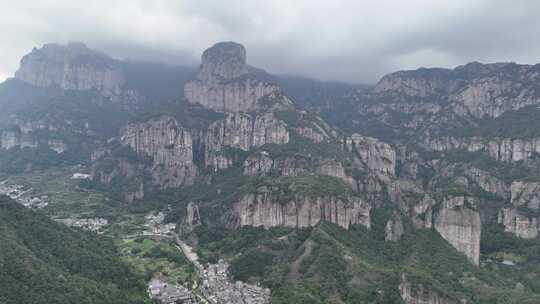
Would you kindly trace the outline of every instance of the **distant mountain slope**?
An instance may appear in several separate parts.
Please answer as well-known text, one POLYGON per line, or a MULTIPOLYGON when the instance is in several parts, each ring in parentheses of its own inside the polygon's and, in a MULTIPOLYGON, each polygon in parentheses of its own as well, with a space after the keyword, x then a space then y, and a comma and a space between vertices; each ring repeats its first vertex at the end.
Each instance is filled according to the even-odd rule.
POLYGON ((26 209, 7 197, 0 196, 0 304, 59 303, 94 303, 98 304, 113 303, 145 303, 144 284, 116 255, 112 242, 88 233, 76 232, 62 225, 52 221, 43 215, 26 209))

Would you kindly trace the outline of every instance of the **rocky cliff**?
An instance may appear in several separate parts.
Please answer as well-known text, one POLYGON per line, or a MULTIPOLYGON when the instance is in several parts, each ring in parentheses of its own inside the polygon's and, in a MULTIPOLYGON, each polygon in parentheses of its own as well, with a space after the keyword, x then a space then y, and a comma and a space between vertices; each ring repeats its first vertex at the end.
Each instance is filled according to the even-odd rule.
POLYGON ((253 148, 272 143, 277 144, 284 144, 289 142, 289 133, 284 122, 276 118, 272 112, 268 112, 260 115, 253 116, 241 113, 231 113, 223 120, 218 121, 214 123, 209 127, 205 140, 206 148, 212 151, 218 151, 227 146, 237 148, 241 150, 247 151, 253 148))
POLYGON ((126 126, 121 132, 121 142, 130 147, 137 153, 141 155, 150 157, 152 161, 152 175, 154 184, 163 188, 176 187, 192 183, 197 174, 197 168, 194 163, 193 158, 193 144, 190 132, 182 127, 175 119, 171 117, 165 116, 142 123, 133 123, 126 126))
POLYGON ((434 227, 439 234, 461 253, 465 254, 470 261, 476 265, 479 265, 480 251, 481 221, 479 213, 467 206, 472 204, 469 199, 462 197, 450 197, 443 202, 435 221, 434 227))
POLYGON ((427 288, 421 284, 414 284, 409 281, 406 274, 402 274, 401 277, 400 283, 398 287, 401 298, 405 304, 464 304, 468 302, 464 301, 459 301, 451 299, 441 295, 434 291, 427 288))
POLYGON ((125 78, 119 66, 118 62, 105 55, 90 49, 81 43, 70 43, 66 45, 52 44, 46 44, 40 49, 35 49, 21 60, 20 67, 15 74, 15 77, 39 87, 47 87, 56 86, 66 90, 89 90, 94 89, 99 91, 106 95, 113 95, 118 94, 120 89, 125 84, 125 78))
POLYGON ((331 196, 323 197, 314 197, 299 195, 284 201, 274 195, 267 189, 259 189, 257 193, 248 194, 235 204, 234 211, 238 220, 238 226, 249 226, 270 228, 271 227, 295 227, 299 228, 315 226, 321 221, 326 221, 334 223, 346 229, 351 225, 358 224, 370 227, 370 214, 371 206, 359 198, 354 197, 340 198, 331 196))
POLYGON ((505 138, 493 139, 488 139, 480 137, 467 137, 463 138, 449 137, 441 137, 433 139, 426 139, 422 145, 430 150, 437 151, 442 151, 459 150, 471 152, 483 152, 497 160, 508 162, 513 162, 530 159, 540 152, 540 140, 537 138, 519 139, 505 138))
POLYGON ((352 136, 346 139, 346 149, 351 152, 355 153, 366 168, 375 173, 380 178, 387 181, 392 177, 395 176, 396 160, 396 152, 389 144, 382 142, 374 138, 367 137, 357 134, 353 134, 352 136))
MULTIPOLYGON (((533 104, 540 104, 540 89, 536 84, 540 74, 538 66, 522 65, 511 63, 503 63, 489 64, 471 63, 451 70, 445 69, 421 69, 414 71, 403 71, 390 74, 382 78, 373 91, 376 94, 395 97, 403 99, 407 98, 430 99, 434 101, 433 106, 442 101, 449 101, 451 110, 459 116, 471 116, 477 118, 481 118, 485 116, 496 117, 507 111, 514 110, 533 104)), ((442 106, 436 111, 442 111, 442 106)))
POLYGON ((200 68, 196 79, 188 82, 184 88, 184 94, 190 103, 198 103, 213 110, 228 112, 250 111, 255 110, 259 107, 259 103, 263 97, 280 91, 279 87, 270 81, 270 77, 265 72, 251 67, 246 64, 246 50, 242 45, 232 42, 221 42, 213 46, 205 51, 202 56, 200 68))
POLYGON ((118 195, 117 199, 120 199, 127 203, 131 204, 135 201, 141 200, 145 197, 144 178, 144 166, 140 164, 134 163, 126 159, 120 158, 112 158, 109 151, 99 150, 98 155, 94 154, 93 158, 103 160, 99 163, 94 163, 91 170, 91 176, 94 181, 110 189, 116 194, 118 195))
POLYGON ((387 223, 385 227, 385 240, 388 241, 397 241, 401 238, 404 233, 404 228, 402 220, 400 215, 396 213, 394 213, 391 218, 387 221, 387 223))
POLYGON ((522 214, 518 209, 514 208, 504 208, 499 211, 498 219, 498 223, 503 224, 505 228, 505 232, 511 233, 520 238, 527 239, 533 239, 537 237, 539 232, 538 218, 522 214))
POLYGON ((505 231, 513 234, 520 238, 527 239, 533 239, 538 237, 540 227, 538 223, 539 219, 537 212, 540 208, 540 196, 539 198, 540 183, 536 182, 532 182, 514 181, 510 187, 511 193, 510 202, 513 206, 509 207, 505 207, 500 210, 498 216, 498 223, 503 224, 505 228, 505 231))
POLYGON ((540 183, 536 182, 532 182, 514 181, 511 185, 510 189, 511 191, 511 204, 515 206, 525 206, 530 209, 536 210, 540 209, 540 183))

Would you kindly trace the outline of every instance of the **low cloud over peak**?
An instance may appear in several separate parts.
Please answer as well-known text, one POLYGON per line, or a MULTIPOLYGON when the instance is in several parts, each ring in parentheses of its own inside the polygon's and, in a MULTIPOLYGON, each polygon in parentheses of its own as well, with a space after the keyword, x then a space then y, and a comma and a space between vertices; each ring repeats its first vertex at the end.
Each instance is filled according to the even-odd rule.
POLYGON ((436 66, 451 67, 471 61, 491 62, 498 61, 513 61, 527 63, 537 63, 540 52, 540 24, 538 4, 536 0, 513 2, 501 0, 444 0, 440 1, 422 0, 370 0, 366 1, 344 0, 329 1, 309 0, 292 1, 286 0, 265 1, 167 0, 150 1, 132 0, 78 2, 65 0, 51 1, 1 0, 3 15, 0 21, 3 31, 0 40, 0 77, 4 78, 14 73, 21 57, 32 49, 48 42, 84 41, 91 47, 107 53, 116 58, 157 61, 176 64, 197 65, 203 50, 219 41, 232 40, 246 45, 250 63, 274 73, 295 74, 323 79, 375 83, 382 75, 396 70, 436 66))

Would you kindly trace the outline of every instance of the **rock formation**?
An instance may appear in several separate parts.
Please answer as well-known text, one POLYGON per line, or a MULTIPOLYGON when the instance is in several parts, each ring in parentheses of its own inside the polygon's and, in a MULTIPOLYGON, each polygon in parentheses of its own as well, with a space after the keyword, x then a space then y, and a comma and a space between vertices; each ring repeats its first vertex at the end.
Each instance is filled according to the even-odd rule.
POLYGON ((45 45, 40 49, 33 49, 31 53, 23 57, 21 61, 19 70, 15 73, 15 77, 29 83, 39 87, 50 87, 55 86, 67 90, 89 90, 94 89, 108 96, 118 94, 125 81, 124 76, 119 66, 118 62, 105 55, 87 48, 83 43, 70 43, 66 45, 50 44, 45 45))
MULTIPOLYGON (((286 124, 282 121, 277 119, 272 112, 267 112, 262 114, 253 116, 245 113, 231 113, 227 115, 225 119, 215 122, 209 127, 204 140, 205 144, 205 163, 208 168, 220 163, 229 164, 227 160, 221 160, 217 159, 222 151, 227 147, 235 148, 240 150, 247 151, 266 144, 284 144, 289 142, 289 134, 286 124)), ((227 166, 221 166, 222 168, 227 166)))
MULTIPOLYGON (((91 176, 93 180, 98 182, 108 188, 120 194, 126 203, 132 203, 137 200, 142 200, 145 194, 143 173, 144 169, 143 165, 133 163, 124 159, 119 159, 107 158, 107 163, 112 163, 112 165, 105 168, 100 163, 96 164, 92 167, 91 176)), ((93 156, 97 158, 106 157, 104 154, 99 156, 93 156)), ((103 151, 103 153, 109 153, 104 151, 103 151)))
POLYGON ((403 273, 401 276, 401 280, 398 287, 401 298, 405 304, 464 304, 468 302, 464 301, 459 301, 448 298, 443 296, 436 292, 427 288, 421 284, 414 284, 409 281, 406 274, 403 273))
POLYGON ((511 233, 520 238, 527 239, 532 239, 537 237, 539 232, 538 219, 534 217, 530 217, 520 213, 516 208, 504 208, 499 211, 498 219, 498 223, 503 224, 505 228, 505 232, 511 233))
POLYGON ((234 210, 238 220, 238 226, 249 226, 270 228, 271 227, 296 227, 298 228, 316 226, 322 220, 337 224, 347 230, 351 224, 359 224, 370 228, 370 214, 371 206, 359 198, 353 197, 346 198, 328 197, 312 197, 299 195, 284 202, 263 189, 257 193, 245 195, 240 201, 235 204, 234 210))
POLYGON ((510 63, 482 64, 478 63, 471 63, 451 70, 445 69, 419 69, 415 71, 401 71, 384 76, 372 91, 376 94, 395 97, 404 100, 408 97, 424 100, 432 99, 430 103, 436 111, 440 111, 444 108, 437 108, 437 102, 446 101, 450 102, 453 113, 459 116, 471 116, 476 118, 489 117, 497 117, 506 111, 519 109, 529 105, 540 103, 539 90, 534 81, 538 78, 537 66, 521 65, 510 63))
POLYGON ((360 160, 368 169, 376 174, 380 178, 384 180, 388 180, 395 175, 396 159, 396 154, 390 145, 382 142, 374 138, 367 137, 357 134, 355 134, 346 139, 346 146, 347 150, 356 154, 360 160))
POLYGON ((474 167, 469 167, 464 170, 465 175, 471 179, 478 187, 485 191, 496 195, 502 198, 506 198, 509 197, 509 190, 504 182, 492 176, 488 173, 484 171, 474 167))
POLYGON ((438 151, 461 150, 471 152, 483 152, 497 160, 508 162, 514 162, 529 159, 538 153, 540 153, 540 139, 536 138, 522 139, 503 138, 495 139, 487 139, 480 137, 469 137, 465 138, 447 137, 440 137, 431 139, 427 138, 423 144, 424 147, 430 150, 438 151))
POLYGON ((515 206, 525 206, 530 209, 535 210, 540 209, 540 183, 536 182, 528 182, 516 181, 512 183, 510 188, 511 192, 511 204, 515 206))
POLYGON ((385 227, 385 240, 388 241, 398 241, 402 236, 404 232, 404 229, 402 220, 400 215, 396 213, 394 213, 391 218, 387 221, 387 223, 385 227))
POLYGON ((214 45, 203 53, 200 68, 196 79, 186 83, 184 90, 184 94, 190 103, 198 103, 212 110, 227 112, 251 111, 257 109, 262 98, 273 93, 279 92, 279 87, 271 82, 268 75, 264 72, 251 67, 246 64, 246 53, 245 49, 242 45, 232 42, 222 42, 214 45))
POLYGON ((143 123, 135 123, 127 125, 121 132, 121 142, 126 145, 132 148, 137 154, 150 157, 153 164, 152 169, 152 173, 154 184, 164 188, 175 187, 192 183, 197 174, 197 169, 193 160, 193 146, 191 134, 186 130, 180 126, 178 122, 172 117, 163 116, 143 123))
POLYGON ((450 197, 443 202, 435 221, 435 230, 458 251, 466 255, 469 260, 475 265, 479 265, 481 225, 480 214, 476 211, 471 209, 466 205, 472 203, 466 197, 450 197))

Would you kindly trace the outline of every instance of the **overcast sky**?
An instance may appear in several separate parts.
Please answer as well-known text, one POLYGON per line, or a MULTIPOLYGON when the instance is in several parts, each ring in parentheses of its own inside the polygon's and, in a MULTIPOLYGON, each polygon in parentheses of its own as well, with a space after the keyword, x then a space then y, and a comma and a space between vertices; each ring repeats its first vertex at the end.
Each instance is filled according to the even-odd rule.
POLYGON ((272 72, 309 76, 321 79, 368 83, 373 83, 385 74, 396 70, 438 66, 451 67, 472 61, 490 62, 499 61, 513 61, 521 63, 540 63, 540 2, 536 0, 284 0, 96 0, 88 1, 66 0, 0 0, 0 80, 13 75, 21 57, 32 49, 48 42, 82 41, 91 47, 105 52, 117 58, 141 59, 191 65, 197 64, 203 50, 217 41, 233 40, 246 45, 249 63, 272 72))

